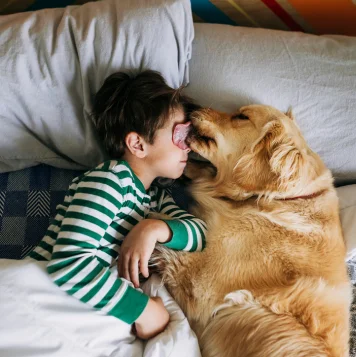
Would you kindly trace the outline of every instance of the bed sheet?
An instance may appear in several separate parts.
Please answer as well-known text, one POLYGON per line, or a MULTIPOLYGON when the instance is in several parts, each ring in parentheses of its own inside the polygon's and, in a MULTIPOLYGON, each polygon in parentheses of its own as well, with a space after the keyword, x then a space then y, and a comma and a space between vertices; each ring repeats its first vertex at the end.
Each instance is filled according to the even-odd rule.
POLYGON ((105 315, 63 292, 51 280, 46 271, 46 262, 39 262, 29 258, 20 261, 4 259, 0 261, 0 314, 1 318, 0 331, 0 356, 15 357, 49 356, 54 357, 102 357, 106 356, 115 357, 179 357, 183 356, 192 357, 201 357, 197 339, 182 311, 161 283, 160 279, 154 274, 142 287, 143 291, 152 296, 160 296, 164 303, 170 315, 170 322, 167 328, 160 334, 151 340, 144 342, 134 336, 131 331, 131 326, 109 315, 105 315))

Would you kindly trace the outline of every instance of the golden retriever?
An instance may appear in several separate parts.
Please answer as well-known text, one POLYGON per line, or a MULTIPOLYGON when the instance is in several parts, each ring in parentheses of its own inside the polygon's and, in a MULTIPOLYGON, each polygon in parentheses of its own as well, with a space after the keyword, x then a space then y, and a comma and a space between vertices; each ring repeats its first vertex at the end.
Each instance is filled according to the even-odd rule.
POLYGON ((162 248, 155 258, 166 286, 182 308, 198 336, 204 357, 319 357, 323 356, 342 357, 348 356, 349 326, 349 309, 351 301, 351 290, 345 263, 345 247, 338 212, 338 201, 331 174, 322 161, 306 144, 290 112, 285 114, 272 107, 260 105, 243 106, 237 113, 228 114, 208 109, 199 110, 191 115, 195 133, 188 138, 191 149, 209 161, 212 165, 189 163, 185 172, 192 180, 191 191, 196 203, 194 214, 206 221, 208 228, 205 251, 195 253, 182 253, 162 248))

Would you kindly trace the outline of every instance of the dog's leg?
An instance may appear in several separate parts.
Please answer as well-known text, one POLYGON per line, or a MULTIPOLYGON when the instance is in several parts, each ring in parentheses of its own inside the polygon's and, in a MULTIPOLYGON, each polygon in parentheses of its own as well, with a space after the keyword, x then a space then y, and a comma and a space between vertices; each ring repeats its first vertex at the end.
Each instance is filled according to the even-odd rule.
POLYGON ((200 293, 195 290, 194 287, 199 285, 194 283, 199 279, 199 275, 203 268, 202 265, 202 254, 198 252, 196 253, 176 251, 165 247, 161 245, 158 245, 152 255, 150 261, 150 267, 161 276, 163 282, 173 297, 177 302, 189 320, 196 320, 198 312, 197 305, 200 293))
POLYGON ((313 338, 321 340, 331 352, 330 356, 337 356, 344 357, 348 356, 349 326, 349 309, 352 299, 352 295, 350 287, 348 283, 342 284, 338 286, 329 286, 322 278, 303 277, 290 287, 281 288, 273 293, 259 296, 255 299, 260 303, 279 315, 287 314, 291 316, 303 326, 313 338))
POLYGON ((296 320, 293 316, 286 314, 277 314, 270 309, 260 304, 253 296, 250 291, 244 290, 239 290, 228 294, 225 298, 225 303, 220 306, 215 310, 216 314, 210 321, 202 335, 200 340, 203 357, 283 357, 295 356, 302 357, 340 357, 345 355, 337 354, 330 354, 325 344, 321 340, 313 338, 304 326, 296 320))

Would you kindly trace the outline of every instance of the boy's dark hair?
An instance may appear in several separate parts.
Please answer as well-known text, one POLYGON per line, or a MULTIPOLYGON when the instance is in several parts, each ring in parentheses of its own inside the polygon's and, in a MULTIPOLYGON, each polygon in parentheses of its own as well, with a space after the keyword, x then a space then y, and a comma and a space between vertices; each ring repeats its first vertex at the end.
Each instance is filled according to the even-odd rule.
POLYGON ((124 153, 126 145, 124 140, 129 132, 136 132, 144 138, 148 143, 153 144, 157 130, 165 126, 168 118, 172 111, 177 109, 182 108, 187 115, 192 111, 198 108, 191 99, 181 94, 181 88, 174 89, 167 85, 160 73, 151 70, 147 70, 134 76, 123 72, 118 72, 111 75, 107 78, 95 97, 92 117, 97 130, 98 134, 111 158, 120 158, 124 153))

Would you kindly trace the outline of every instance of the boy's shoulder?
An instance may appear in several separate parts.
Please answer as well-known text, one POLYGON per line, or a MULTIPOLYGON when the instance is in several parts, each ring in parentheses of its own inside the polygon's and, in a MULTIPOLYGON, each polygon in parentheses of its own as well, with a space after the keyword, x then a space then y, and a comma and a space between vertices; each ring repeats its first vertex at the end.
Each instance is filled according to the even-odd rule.
POLYGON ((146 194, 144 187, 142 183, 135 174, 129 165, 125 160, 108 160, 96 166, 94 169, 88 171, 83 175, 94 177, 92 176, 100 177, 102 180, 111 181, 115 183, 121 187, 125 191, 122 193, 128 192, 135 191, 137 195, 142 196, 146 194))
POLYGON ((119 184, 119 185, 124 184, 124 186, 131 185, 135 184, 135 176, 128 163, 122 160, 108 160, 98 165, 92 169, 87 171, 73 180, 73 183, 78 183, 83 180, 87 180, 93 177, 98 177, 97 181, 111 180, 119 184))
POLYGON ((133 172, 129 165, 126 161, 122 160, 108 160, 100 164, 91 171, 100 171, 105 172, 112 173, 119 177, 119 179, 122 175, 123 177, 127 176, 133 178, 133 172))

